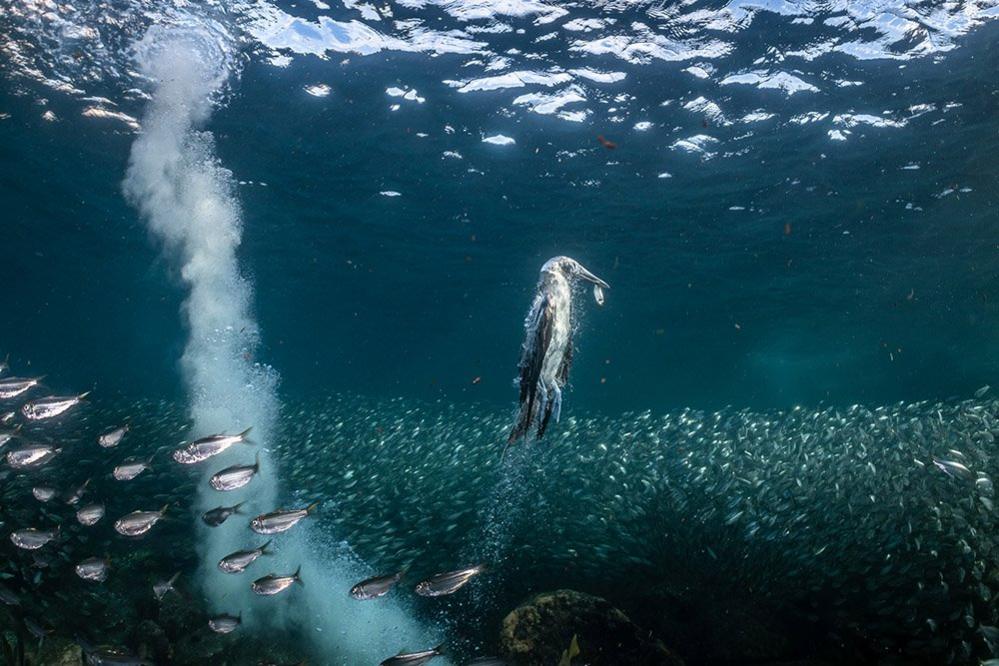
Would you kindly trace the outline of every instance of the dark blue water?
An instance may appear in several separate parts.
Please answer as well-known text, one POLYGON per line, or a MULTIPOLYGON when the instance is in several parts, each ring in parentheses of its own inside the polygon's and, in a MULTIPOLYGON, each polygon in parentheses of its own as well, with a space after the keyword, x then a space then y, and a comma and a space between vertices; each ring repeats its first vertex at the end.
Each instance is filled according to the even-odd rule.
MULTIPOLYGON (((572 403, 588 409, 877 402, 967 393, 994 376, 995 191, 995 31, 990 25, 942 63, 862 64, 864 107, 899 106, 898 99, 962 107, 918 117, 903 129, 861 127, 847 143, 830 142, 823 128, 764 124, 736 145, 747 154, 704 161, 668 149, 672 134, 701 133, 702 118, 684 111, 651 109, 667 127, 642 133, 596 120, 580 124, 542 117, 498 118, 494 99, 467 100, 441 89, 442 102, 389 112, 383 86, 395 76, 423 91, 442 75, 415 56, 374 56, 337 74, 335 94, 318 100, 300 91, 300 82, 328 75, 329 65, 308 61, 281 70, 251 63, 229 101, 212 121, 222 163, 247 184, 239 189, 247 229, 240 257, 257 290, 255 305, 265 337, 262 359, 282 369, 284 390, 295 394, 332 388, 383 394, 509 401, 521 321, 541 262, 557 252, 577 257, 612 284, 606 311, 586 307, 572 403), (473 127, 515 127, 518 143, 508 148, 482 144, 473 127), (595 136, 603 133, 619 144, 614 152, 602 149, 595 136), (464 160, 441 158, 444 149, 462 153, 464 160), (572 159, 558 159, 558 151, 581 151, 572 159), (971 189, 935 199, 941 191, 971 189)), ((5 349, 43 368, 59 367, 68 383, 127 391, 172 393, 178 383, 176 360, 183 337, 176 314, 181 295, 119 186, 132 137, 107 121, 77 120, 60 99, 51 104, 69 118, 55 125, 38 119, 36 104, 7 86, 2 105, 12 117, 0 123, 6 236, 2 251, 5 349)), ((852 105, 856 87, 802 100, 767 91, 733 91, 729 105, 748 108, 778 100, 782 113, 852 105)), ((669 66, 643 67, 621 90, 646 97, 688 97, 697 92, 669 66)))
MULTIPOLYGON (((490 414, 512 413, 523 324, 543 262, 555 255, 573 256, 612 285, 602 309, 585 293, 577 298, 576 354, 562 416, 584 420, 570 428, 583 461, 603 435, 588 431, 585 419, 637 412, 674 413, 684 408, 758 410, 962 399, 997 377, 999 157, 999 10, 994 3, 587 3, 564 7, 539 3, 400 3, 386 6, 240 2, 187 10, 145 1, 57 8, 2 2, 0 75, 1 345, 19 374, 45 374, 51 392, 169 400, 182 411, 199 387, 179 360, 191 343, 180 264, 122 188, 133 147, 152 127, 147 115, 158 90, 133 47, 152 23, 180 29, 213 21, 231 38, 219 52, 229 64, 206 119, 189 131, 211 135, 209 161, 230 171, 242 225, 237 254, 261 343, 240 348, 242 362, 269 366, 280 378, 274 405, 298 405, 336 393, 490 414)), ((297 469, 279 497, 305 500, 328 486, 297 469)), ((373 407, 349 441, 389 431, 373 407)), ((465 418, 470 446, 498 448, 465 418)), ((281 466, 294 467, 295 451, 282 441, 281 466)), ((956 415, 953 438, 947 447, 969 441, 956 415)), ((337 414, 309 415, 331 431, 337 414)), ((363 533, 363 518, 352 516, 351 535, 363 533)), ((359 549, 374 559, 385 554, 369 544, 359 549)), ((528 593, 510 582, 508 599, 528 593)))

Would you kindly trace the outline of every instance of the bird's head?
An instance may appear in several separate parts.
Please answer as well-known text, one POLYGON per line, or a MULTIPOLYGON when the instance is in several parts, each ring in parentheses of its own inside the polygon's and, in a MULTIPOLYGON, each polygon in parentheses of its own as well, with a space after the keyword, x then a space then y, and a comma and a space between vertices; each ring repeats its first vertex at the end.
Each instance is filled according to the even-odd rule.
POLYGON ((609 289, 610 285, 592 273, 577 261, 569 257, 563 256, 559 256, 549 259, 543 266, 541 271, 559 274, 568 280, 583 279, 588 281, 601 288, 609 289))

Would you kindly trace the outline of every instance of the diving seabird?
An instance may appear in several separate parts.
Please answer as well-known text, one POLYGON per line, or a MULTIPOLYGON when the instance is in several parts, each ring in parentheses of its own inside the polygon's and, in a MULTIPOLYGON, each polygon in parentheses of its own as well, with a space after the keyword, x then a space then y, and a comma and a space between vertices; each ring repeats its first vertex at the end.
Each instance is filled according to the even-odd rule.
POLYGON ((593 294, 598 304, 603 304, 603 289, 610 287, 607 283, 594 275, 574 259, 562 255, 549 260, 542 266, 536 295, 525 321, 525 335, 519 367, 520 411, 515 425, 508 438, 508 444, 528 435, 535 427, 535 437, 541 439, 551 418, 559 420, 561 401, 561 389, 566 385, 572 358, 572 331, 571 308, 573 284, 579 277, 593 283, 593 294))

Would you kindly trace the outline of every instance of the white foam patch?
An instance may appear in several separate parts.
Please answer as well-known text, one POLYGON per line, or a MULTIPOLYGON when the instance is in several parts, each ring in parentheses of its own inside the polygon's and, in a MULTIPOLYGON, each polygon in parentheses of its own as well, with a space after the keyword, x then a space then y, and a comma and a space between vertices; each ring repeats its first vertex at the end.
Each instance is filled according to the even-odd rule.
POLYGON ((137 119, 125 113, 96 106, 91 106, 85 108, 82 112, 83 117, 103 119, 112 119, 123 123, 134 130, 138 130, 140 125, 137 119))
POLYGON ((324 84, 315 84, 304 87, 306 93, 312 96, 321 98, 328 96, 331 92, 331 86, 324 84))
POLYGON ((415 89, 405 89, 397 87, 391 87, 386 90, 386 94, 392 97, 397 97, 409 101, 413 101, 420 104, 424 103, 426 101, 424 97, 421 97, 415 89))
POLYGON ((601 29, 614 22, 614 19, 579 18, 581 19, 573 19, 563 24, 562 29, 570 31, 589 32, 601 29))
POLYGON ((837 114, 833 119, 834 124, 849 128, 855 127, 858 125, 865 125, 882 128, 887 127, 898 128, 903 127, 907 124, 905 120, 895 120, 888 118, 866 114, 837 114))
POLYGON ((728 76, 721 80, 721 85, 743 84, 755 86, 762 89, 777 89, 791 95, 801 92, 819 92, 818 88, 789 73, 781 71, 773 72, 762 70, 758 70, 750 72, 728 76))
POLYGON ((622 34, 602 37, 591 41, 577 40, 570 46, 570 50, 595 55, 611 55, 636 64, 645 64, 657 59, 667 61, 681 61, 700 58, 719 58, 728 54, 732 49, 731 45, 714 39, 697 39, 679 40, 656 32, 644 23, 636 22, 630 25, 635 34, 622 34))
POLYGON ((626 73, 622 72, 608 72, 600 71, 588 68, 569 69, 568 71, 575 76, 599 83, 614 83, 622 81, 627 77, 626 73))
POLYGON ((483 137, 482 142, 502 146, 515 144, 516 142, 513 138, 500 134, 483 137))
POLYGON ((464 81, 445 81, 449 85, 457 88, 459 93, 464 93, 524 87, 528 85, 539 85, 549 87, 563 84, 572 81, 572 76, 565 72, 541 72, 524 70, 511 72, 500 75, 464 81))
POLYGON ((753 123, 765 121, 775 117, 775 114, 763 111, 762 109, 745 114, 740 120, 744 123, 753 123))
POLYGON ((581 88, 573 85, 550 94, 542 93, 532 93, 519 96, 513 100, 513 105, 527 106, 532 112, 544 115, 550 115, 558 113, 566 105, 585 102, 586 98, 581 88))
POLYGON ((322 15, 315 22, 291 15, 260 0, 249 12, 246 29, 251 36, 267 47, 277 50, 285 50, 298 54, 324 55, 328 52, 349 53, 368 55, 384 51, 474 54, 485 50, 486 44, 469 39, 456 31, 444 33, 415 25, 409 26, 398 36, 384 34, 359 21, 337 21, 322 15))
POLYGON ((726 119, 720 107, 715 103, 701 96, 684 103, 683 108, 691 112, 699 114, 704 116, 716 124, 725 125, 731 125, 732 123, 726 119))
POLYGON ((714 156, 716 154, 709 149, 719 142, 719 140, 708 135, 699 134, 683 139, 678 139, 669 147, 674 150, 700 155, 706 159, 714 156))

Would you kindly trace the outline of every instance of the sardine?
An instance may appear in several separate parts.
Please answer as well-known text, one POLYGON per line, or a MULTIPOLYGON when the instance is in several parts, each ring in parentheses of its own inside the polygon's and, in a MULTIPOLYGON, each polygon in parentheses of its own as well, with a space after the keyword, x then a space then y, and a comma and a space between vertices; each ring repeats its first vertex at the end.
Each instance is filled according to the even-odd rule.
POLYGON ((253 465, 234 465, 224 469, 212 476, 210 480, 210 484, 212 488, 218 491, 228 491, 237 489, 243 487, 248 484, 259 470, 259 452, 253 465))
POLYGON ((605 297, 603 289, 599 284, 594 283, 592 292, 596 303, 599 306, 603 306, 605 302, 605 297))
POLYGON ((961 463, 953 461, 933 457, 933 464, 939 469, 948 475, 954 477, 961 477, 967 479, 973 478, 975 476, 971 470, 961 463))
POLYGON ((302 509, 286 510, 279 510, 257 516, 250 521, 250 526, 253 531, 265 535, 280 533, 288 530, 305 517, 313 512, 319 505, 319 500, 302 509))
POLYGON ((22 415, 29 420, 42 420, 52 418, 62 414, 84 400, 91 393, 88 391, 75 396, 49 396, 25 403, 21 408, 22 415))
POLYGON ((285 590, 296 582, 304 586, 304 584, 300 576, 300 566, 293 574, 289 575, 281 576, 274 574, 270 574, 254 581, 251 586, 252 591, 259 595, 275 595, 285 590))
POLYGON ((76 513, 77 521, 84 526, 93 526, 103 518, 105 514, 105 506, 99 503, 92 503, 80 508, 76 513))
POLYGON ((63 450, 47 444, 32 444, 13 450, 7 452, 6 457, 8 465, 16 470, 21 470, 41 467, 50 461, 63 450))
POLYGON ((242 572, 259 557, 266 554, 271 554, 266 548, 271 544, 270 540, 257 549, 238 551, 226 556, 219 561, 218 568, 224 572, 229 573, 238 573, 242 572))
POLYGON ((72 506, 78 504, 82 499, 90 482, 90 478, 83 482, 83 483, 72 490, 67 494, 65 500, 67 504, 72 506))
POLYGON ((155 597, 160 602, 168 592, 177 592, 174 586, 176 581, 180 575, 179 571, 167 580, 162 580, 155 582, 152 589, 155 597))
POLYGON ((0 381, 0 399, 10 399, 18 396, 39 385, 42 378, 22 378, 12 377, 0 381))
POLYGON ((76 565, 75 570, 78 576, 85 580, 96 582, 102 582, 107 579, 108 568, 108 564, 106 560, 95 557, 91 557, 82 561, 76 565))
POLYGON ((133 479, 143 472, 150 468, 151 458, 146 461, 130 461, 122 464, 115 467, 112 474, 115 479, 121 481, 128 481, 133 479))
POLYGON ((196 440, 173 452, 174 460, 182 464, 191 464, 198 463, 223 452, 237 443, 244 443, 248 441, 247 437, 253 427, 251 427, 236 435, 216 434, 196 440))
POLYGON ((402 653, 386 659, 380 662, 379 666, 420 666, 426 663, 432 659, 443 654, 443 644, 428 650, 409 653, 402 653))
POLYGON ((452 594, 468 583, 473 577, 485 571, 485 565, 479 565, 468 568, 449 572, 436 574, 416 585, 415 592, 421 596, 434 597, 452 594))
POLYGON ((202 516, 203 522, 212 527, 216 527, 224 523, 227 518, 234 514, 240 514, 239 508, 245 503, 241 502, 233 506, 227 507, 222 506, 206 511, 202 516))
POLYGON ((129 426, 127 424, 99 436, 98 441, 99 446, 106 448, 116 447, 123 439, 129 430, 129 426))
POLYGON ((19 596, 12 590, 4 584, 0 582, 0 602, 6 605, 11 606, 20 605, 21 601, 19 596))
POLYGON ((59 526, 48 530, 43 530, 35 528, 26 528, 14 531, 10 536, 12 543, 19 548, 27 550, 36 550, 42 547, 54 539, 59 533, 59 526))
POLYGON ((221 614, 209 618, 208 623, 211 630, 220 634, 228 634, 235 630, 241 623, 241 613, 238 617, 226 614, 221 614))
POLYGON ((39 502, 47 502, 54 498, 57 493, 56 489, 45 486, 36 486, 32 488, 32 494, 39 502))
POLYGON ((350 591, 350 596, 358 600, 368 600, 377 598, 386 594, 402 579, 408 569, 406 567, 398 572, 393 574, 372 577, 364 580, 353 586, 350 591))
POLYGON ((14 430, 8 431, 0 431, 0 449, 11 441, 19 436, 21 426, 19 424, 14 430))
POLYGON ((162 518, 166 511, 168 505, 164 505, 159 511, 145 511, 137 510, 117 520, 114 526, 117 532, 125 536, 138 536, 146 533, 162 518))

